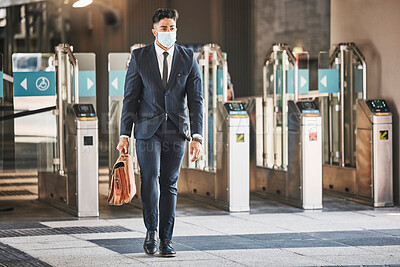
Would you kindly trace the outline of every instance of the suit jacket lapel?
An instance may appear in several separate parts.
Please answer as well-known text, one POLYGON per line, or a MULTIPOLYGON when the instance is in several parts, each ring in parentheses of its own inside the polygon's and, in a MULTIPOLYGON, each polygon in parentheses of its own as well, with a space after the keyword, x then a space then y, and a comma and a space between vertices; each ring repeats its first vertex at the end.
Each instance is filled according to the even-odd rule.
POLYGON ((155 51, 154 42, 149 46, 148 47, 148 52, 149 54, 148 59, 150 70, 152 73, 156 82, 158 83, 159 87, 164 89, 165 90, 163 85, 162 82, 161 75, 159 69, 158 63, 157 56, 155 51))
POLYGON ((181 63, 181 49, 179 45, 175 44, 175 49, 173 57, 173 60, 169 77, 167 85, 167 89, 170 89, 171 85, 176 77, 177 73, 176 73, 181 63))

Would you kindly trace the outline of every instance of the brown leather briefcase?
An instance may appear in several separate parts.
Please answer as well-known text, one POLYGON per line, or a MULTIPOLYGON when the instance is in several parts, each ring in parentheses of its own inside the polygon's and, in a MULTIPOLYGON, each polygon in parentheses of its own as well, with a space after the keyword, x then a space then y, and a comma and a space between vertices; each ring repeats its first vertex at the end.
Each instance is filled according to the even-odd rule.
POLYGON ((129 154, 122 154, 113 166, 111 182, 109 187, 108 204, 111 205, 119 206, 123 204, 131 202, 132 198, 136 193, 136 189, 132 158, 129 154))

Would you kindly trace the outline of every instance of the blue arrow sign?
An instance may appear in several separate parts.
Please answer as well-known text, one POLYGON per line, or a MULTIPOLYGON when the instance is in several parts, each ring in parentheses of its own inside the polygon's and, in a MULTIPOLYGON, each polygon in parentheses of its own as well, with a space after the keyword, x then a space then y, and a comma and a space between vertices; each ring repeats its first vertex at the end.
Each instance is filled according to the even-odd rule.
POLYGON ((53 96, 56 94, 56 90, 55 71, 40 71, 36 72, 14 72, 14 97, 29 96, 53 96))
MULTIPOLYGON (((307 69, 300 69, 299 72, 298 78, 298 82, 299 94, 308 94, 309 90, 309 70, 307 69)), ((292 68, 291 70, 287 70, 287 93, 290 94, 294 94, 294 71, 292 68)))
POLYGON ((4 72, 0 71, 0 98, 3 98, 3 73, 4 72))
POLYGON ((339 91, 339 70, 337 69, 319 69, 318 72, 318 91, 321 93, 338 93, 339 91))
MULTIPOLYGON (((78 76, 79 84, 79 96, 82 97, 96 97, 96 74, 94 70, 90 70, 92 71, 79 71, 79 78, 78 76)), ((73 85, 73 96, 75 91, 75 89, 74 82, 73 85)))
POLYGON ((308 94, 309 90, 309 70, 307 69, 299 69, 298 72, 299 70, 298 78, 298 82, 299 94, 308 94))
POLYGON ((126 71, 124 70, 120 71, 109 71, 109 96, 124 96, 124 85, 125 83, 126 71))

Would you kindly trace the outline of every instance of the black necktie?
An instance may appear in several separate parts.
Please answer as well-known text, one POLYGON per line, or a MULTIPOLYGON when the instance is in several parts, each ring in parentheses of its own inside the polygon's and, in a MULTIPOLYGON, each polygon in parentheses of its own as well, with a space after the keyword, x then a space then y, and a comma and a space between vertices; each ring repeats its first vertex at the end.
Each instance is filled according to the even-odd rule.
POLYGON ((168 65, 167 58, 169 54, 167 53, 169 52, 164 52, 163 55, 164 55, 163 68, 163 78, 162 76, 163 81, 163 85, 166 90, 167 87, 168 71, 168 65))

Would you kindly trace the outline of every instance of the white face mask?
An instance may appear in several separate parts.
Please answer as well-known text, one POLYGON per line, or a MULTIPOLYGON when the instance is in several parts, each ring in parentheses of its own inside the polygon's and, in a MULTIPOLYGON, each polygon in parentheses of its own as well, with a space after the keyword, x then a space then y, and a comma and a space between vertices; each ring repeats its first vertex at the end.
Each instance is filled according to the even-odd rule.
POLYGON ((176 41, 176 31, 171 31, 169 32, 158 32, 158 36, 157 39, 160 44, 167 48, 170 48, 176 41))

